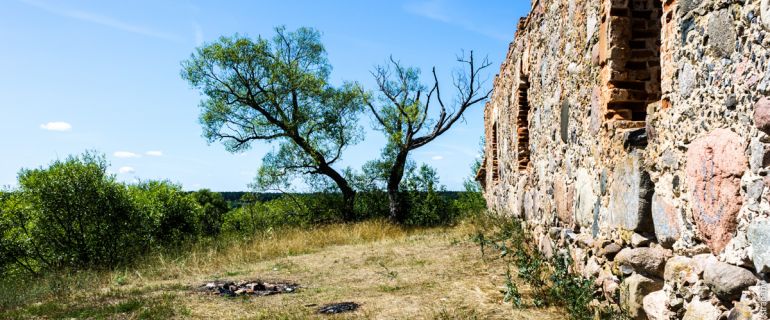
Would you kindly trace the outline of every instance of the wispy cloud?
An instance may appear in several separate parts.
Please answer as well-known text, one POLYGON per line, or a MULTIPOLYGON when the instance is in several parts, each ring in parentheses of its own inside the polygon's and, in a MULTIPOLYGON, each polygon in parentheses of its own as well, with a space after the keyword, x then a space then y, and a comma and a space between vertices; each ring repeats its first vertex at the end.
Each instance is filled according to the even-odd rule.
POLYGON ((416 1, 407 3, 404 7, 404 10, 409 13, 436 21, 447 24, 456 26, 481 35, 494 39, 508 42, 512 36, 488 27, 482 27, 471 21, 463 18, 456 17, 448 12, 445 0, 424 0, 422 1, 416 1))
POLYGON ((147 151, 145 154, 148 156, 156 157, 160 157, 163 156, 163 152, 158 150, 153 150, 155 151, 147 151))
POLYGON ((19 0, 23 3, 58 16, 91 23, 122 31, 155 38, 172 41, 179 42, 179 37, 173 34, 155 30, 151 28, 122 21, 115 18, 91 12, 73 9, 64 8, 40 1, 36 0, 19 0))
POLYGON ((444 159, 444 157, 439 155, 435 155, 437 156, 433 156, 431 159, 435 161, 439 161, 444 159))
POLYGON ((434 20, 446 23, 453 23, 446 11, 445 6, 442 0, 428 0, 430 1, 415 2, 411 2, 406 4, 404 8, 407 12, 434 20))
POLYGON ((123 166, 118 169, 118 172, 121 174, 132 174, 136 172, 135 168, 128 166, 123 166))
POLYGON ((447 144, 441 143, 436 143, 435 147, 453 151, 456 153, 464 155, 471 158, 475 158, 479 156, 479 151, 470 148, 447 144))
POLYGON ((132 152, 124 151, 117 151, 113 153, 113 156, 117 158, 137 158, 141 157, 140 155, 132 152))
POLYGON ((47 122, 49 123, 42 124, 41 123, 40 128, 45 130, 52 131, 57 131, 62 132, 69 131, 72 129, 72 125, 66 122, 47 122))
POLYGON ((202 27, 197 23, 194 23, 193 25, 194 31, 195 46, 202 46, 204 43, 204 35, 202 27))
POLYGON ((254 177, 256 174, 256 172, 252 171, 240 171, 240 175, 242 176, 249 177, 254 177))

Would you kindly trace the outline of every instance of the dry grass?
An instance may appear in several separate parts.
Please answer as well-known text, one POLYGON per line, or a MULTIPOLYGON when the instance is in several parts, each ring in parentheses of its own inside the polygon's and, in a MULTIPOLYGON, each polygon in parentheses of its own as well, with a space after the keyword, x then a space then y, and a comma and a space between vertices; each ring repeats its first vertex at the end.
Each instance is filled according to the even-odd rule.
MULTIPOLYGON (((171 259, 160 256, 149 258, 136 269, 101 274, 92 284, 94 290, 74 290, 68 294, 0 314, 0 318, 68 317, 83 318, 118 318, 285 319, 301 319, 317 317, 314 312, 319 305, 335 302, 354 301, 363 305, 356 313, 331 318, 414 319, 563 319, 565 314, 553 309, 533 309, 517 310, 502 302, 501 286, 504 282, 505 265, 501 261, 481 259, 479 248, 468 240, 475 226, 465 223, 453 228, 408 230, 377 221, 356 224, 324 226, 310 230, 279 230, 262 235, 251 241, 232 241, 227 245, 197 247, 190 250, 190 254, 171 259), (195 293, 190 288, 214 279, 257 279, 293 281, 303 286, 297 293, 245 299, 232 299, 195 293)), ((528 289, 521 285, 525 296, 528 289)))

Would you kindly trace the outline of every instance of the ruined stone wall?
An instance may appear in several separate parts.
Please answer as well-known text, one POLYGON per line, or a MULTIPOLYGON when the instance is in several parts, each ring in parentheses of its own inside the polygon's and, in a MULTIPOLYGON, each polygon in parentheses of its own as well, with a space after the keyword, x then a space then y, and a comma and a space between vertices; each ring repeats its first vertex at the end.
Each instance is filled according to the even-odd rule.
POLYGON ((770 22, 770 0, 534 0, 531 13, 519 22, 518 30, 495 82, 494 92, 485 112, 487 148, 480 176, 490 208, 523 220, 537 238, 539 248, 547 255, 570 252, 577 272, 596 279, 597 289, 612 299, 617 291, 633 317, 660 319, 702 316, 696 319, 715 319, 720 315, 753 315, 758 318, 767 313, 768 277, 770 270, 770 180, 770 22))

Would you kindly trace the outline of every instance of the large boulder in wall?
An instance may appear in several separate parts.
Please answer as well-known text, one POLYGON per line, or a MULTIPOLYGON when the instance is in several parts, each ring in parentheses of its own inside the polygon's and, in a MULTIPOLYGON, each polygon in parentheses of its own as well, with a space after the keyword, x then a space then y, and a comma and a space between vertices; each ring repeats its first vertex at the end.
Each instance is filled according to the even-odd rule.
POLYGON ((745 152, 744 140, 740 135, 726 129, 716 129, 711 133, 692 142, 687 152, 686 175, 687 184, 691 197, 694 220, 698 230, 698 234, 715 254, 721 253, 730 240, 734 237, 737 226, 737 216, 743 204, 743 200, 740 193, 741 187, 741 178, 748 167, 748 162, 745 152))
POLYGON ((654 186, 648 173, 643 169, 640 151, 633 151, 617 164, 612 173, 611 184, 609 189, 610 193, 609 211, 610 215, 610 225, 614 227, 640 232, 654 232, 651 208, 652 198, 654 191, 654 186))

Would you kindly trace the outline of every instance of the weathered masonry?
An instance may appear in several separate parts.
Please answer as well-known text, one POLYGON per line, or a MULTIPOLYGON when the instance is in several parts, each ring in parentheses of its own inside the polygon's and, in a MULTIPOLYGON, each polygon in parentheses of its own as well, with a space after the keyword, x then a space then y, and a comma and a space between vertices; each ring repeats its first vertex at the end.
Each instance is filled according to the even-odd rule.
POLYGON ((495 80, 493 95, 485 109, 486 139, 485 161, 478 175, 492 210, 522 219, 537 238, 538 246, 547 256, 567 251, 575 262, 576 271, 595 279, 596 289, 613 298, 619 290, 621 302, 635 319, 716 319, 722 316, 737 319, 759 318, 768 312, 770 257, 770 0, 533 0, 530 14, 519 22, 515 38, 495 80))

